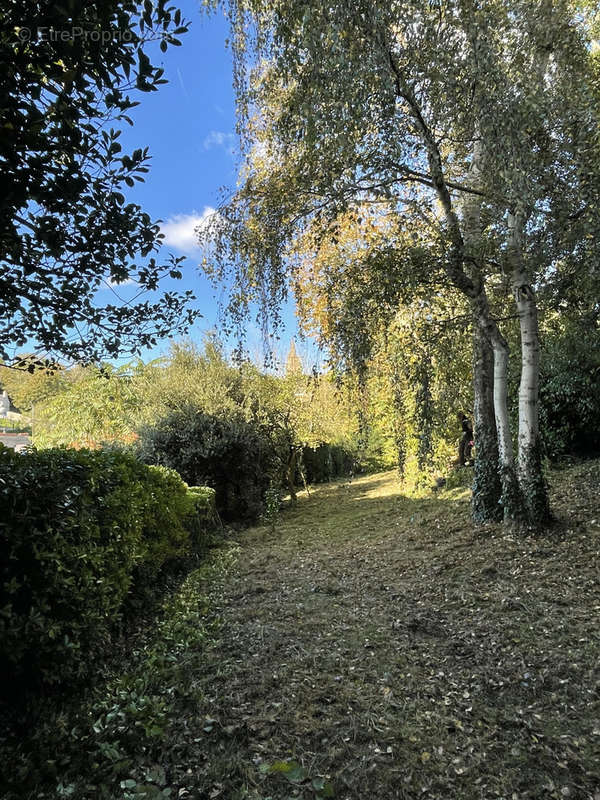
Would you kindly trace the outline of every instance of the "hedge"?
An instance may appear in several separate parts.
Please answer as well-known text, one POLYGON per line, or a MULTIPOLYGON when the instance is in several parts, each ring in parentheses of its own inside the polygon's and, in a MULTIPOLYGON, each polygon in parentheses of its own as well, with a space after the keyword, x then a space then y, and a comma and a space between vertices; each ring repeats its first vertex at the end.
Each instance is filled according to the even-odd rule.
MULTIPOLYGON (((302 452, 302 466, 307 483, 321 483, 352 474, 356 468, 354 455, 338 445, 322 444, 314 448, 306 446, 302 452)), ((299 484, 300 475, 296 479, 299 484)))
POLYGON ((29 687, 74 681, 87 675, 96 656, 106 650, 116 623, 121 619, 126 603, 135 597, 137 590, 151 585, 166 564, 204 546, 207 517, 214 505, 214 493, 206 489, 190 491, 174 470, 144 465, 131 455, 119 451, 56 449, 18 453, 0 446, 0 676, 5 687, 20 683, 29 687))
POLYGON ((175 469, 189 484, 202 484, 215 488, 218 514, 227 522, 251 523, 257 520, 263 512, 265 495, 281 468, 274 445, 264 427, 236 416, 221 417, 207 414, 191 406, 171 413, 139 432, 138 451, 141 459, 148 464, 159 464, 175 469))

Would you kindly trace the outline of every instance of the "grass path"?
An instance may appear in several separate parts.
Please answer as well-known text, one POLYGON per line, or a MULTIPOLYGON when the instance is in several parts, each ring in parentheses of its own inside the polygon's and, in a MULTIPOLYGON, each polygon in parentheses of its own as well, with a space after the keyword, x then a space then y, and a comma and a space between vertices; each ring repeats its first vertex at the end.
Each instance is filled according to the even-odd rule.
POLYGON ((598 499, 600 465, 596 462, 553 475, 553 502, 562 519, 554 532, 542 539, 514 536, 495 526, 475 529, 469 521, 467 493, 459 490, 424 499, 402 497, 393 473, 379 474, 301 495, 297 509, 286 511, 274 532, 260 527, 239 534, 240 557, 215 599, 220 634, 204 653, 197 708, 187 708, 172 736, 170 781, 180 798, 266 799, 334 797, 343 798, 600 798, 600 506, 598 499))

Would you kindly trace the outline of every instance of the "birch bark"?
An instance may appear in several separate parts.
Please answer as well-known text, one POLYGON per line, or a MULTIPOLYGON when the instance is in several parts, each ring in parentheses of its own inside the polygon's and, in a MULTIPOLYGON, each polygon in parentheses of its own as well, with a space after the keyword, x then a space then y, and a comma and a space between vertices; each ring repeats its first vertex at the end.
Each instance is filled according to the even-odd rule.
POLYGON ((522 360, 519 393, 518 475, 528 519, 532 523, 545 522, 550 516, 546 484, 542 472, 539 430, 539 371, 540 353, 537 306, 535 293, 529 281, 523 258, 523 237, 524 221, 521 214, 511 212, 508 217, 508 242, 507 253, 520 330, 522 360))

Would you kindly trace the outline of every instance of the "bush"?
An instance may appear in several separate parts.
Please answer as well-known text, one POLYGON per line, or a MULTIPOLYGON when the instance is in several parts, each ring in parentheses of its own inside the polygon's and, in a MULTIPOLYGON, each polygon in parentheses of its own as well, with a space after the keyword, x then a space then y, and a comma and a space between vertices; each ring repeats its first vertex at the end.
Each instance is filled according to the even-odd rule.
POLYGON ((322 444, 314 448, 304 446, 302 454, 302 463, 307 483, 320 483, 349 475, 353 472, 355 465, 355 460, 353 455, 339 445, 322 444))
POLYGON ((148 587, 166 564, 199 546, 201 537, 196 494, 189 492, 177 473, 163 468, 149 468, 130 455, 117 451, 92 451, 61 448, 20 453, 0 447, 0 669, 9 687, 8 675, 21 680, 26 686, 68 682, 86 676, 94 658, 106 649, 114 624, 120 620, 126 599, 130 601, 138 586, 148 587))
POLYGON ((540 428, 545 454, 552 460, 564 455, 589 456, 600 453, 600 430, 598 423, 600 412, 600 333, 595 322, 579 318, 571 319, 567 317, 542 339, 540 403, 540 428))
POLYGON ((264 510, 264 496, 279 468, 275 448, 265 430, 260 426, 238 417, 219 417, 206 414, 192 407, 170 413, 156 424, 141 430, 138 444, 140 457, 148 464, 159 464, 175 469, 189 484, 204 484, 216 490, 216 509, 225 521, 249 523, 256 521, 264 510))
POLYGON ((566 454, 584 456, 597 455, 600 451, 600 429, 598 422, 600 415, 600 366, 580 362, 574 360, 554 366, 552 370, 548 369, 540 392, 540 426, 546 453, 552 460, 566 454))

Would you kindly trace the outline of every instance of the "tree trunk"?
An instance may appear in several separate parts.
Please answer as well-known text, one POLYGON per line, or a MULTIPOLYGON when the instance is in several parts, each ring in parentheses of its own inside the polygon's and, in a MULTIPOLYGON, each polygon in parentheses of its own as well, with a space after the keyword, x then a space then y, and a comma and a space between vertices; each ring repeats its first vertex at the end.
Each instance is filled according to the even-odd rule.
POLYGON ((495 337, 493 342, 494 364, 494 385, 493 396, 498 445, 499 471, 502 490, 502 502, 504 521, 522 521, 524 513, 523 502, 516 473, 507 400, 508 396, 507 377, 509 354, 508 346, 503 337, 495 337))
MULTIPOLYGON (((473 379, 474 401, 473 414, 475 449, 475 458, 472 503, 472 515, 476 522, 498 521, 502 516, 501 496, 502 490, 499 473, 497 434, 494 411, 493 385, 494 381, 494 354, 490 343, 475 318, 473 324, 473 379)), ((481 283, 483 250, 481 218, 482 194, 467 193, 462 202, 463 234, 468 271, 473 281, 481 283)), ((482 141, 475 130, 472 159, 469 171, 469 188, 481 191, 485 155, 482 141)))
POLYGON ((475 325, 473 335, 474 438, 475 442, 475 459, 472 504, 472 514, 475 522, 499 521, 502 517, 501 495, 502 491, 500 479, 497 435, 494 411, 493 386, 494 382, 494 355, 490 344, 479 327, 475 325))
POLYGON ((522 241, 523 219, 518 215, 508 214, 508 256, 512 274, 512 286, 516 304, 520 328, 522 364, 519 391, 518 472, 518 476, 528 521, 535 524, 547 522, 550 515, 547 488, 542 469, 539 429, 539 369, 540 353, 537 308, 535 294, 529 282, 522 256, 522 241))
POLYGON ((494 354, 494 404, 498 443, 503 510, 505 520, 522 520, 525 512, 515 468, 507 405, 507 371, 509 351, 507 344, 490 312, 482 274, 473 278, 464 271, 466 257, 463 233, 444 174, 438 142, 425 121, 418 102, 412 90, 404 81, 391 50, 389 54, 390 64, 395 76, 397 93, 408 105, 411 110, 417 132, 419 133, 426 148, 431 181, 444 215, 451 247, 444 266, 446 274, 452 283, 469 298, 474 318, 492 346, 494 354))

